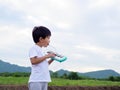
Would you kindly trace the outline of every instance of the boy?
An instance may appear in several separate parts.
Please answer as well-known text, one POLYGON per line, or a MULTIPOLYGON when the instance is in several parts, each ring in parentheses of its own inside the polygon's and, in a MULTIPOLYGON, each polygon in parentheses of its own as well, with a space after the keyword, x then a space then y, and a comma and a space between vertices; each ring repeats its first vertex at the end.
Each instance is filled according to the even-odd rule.
POLYGON ((33 40, 35 44, 30 50, 29 53, 30 60, 32 65, 31 73, 28 83, 29 81, 29 90, 47 90, 48 84, 48 82, 52 81, 51 80, 49 72, 48 65, 52 63, 54 61, 52 60, 47 61, 46 59, 50 58, 55 56, 55 54, 51 53, 46 54, 48 55, 44 55, 43 51, 42 53, 42 47, 47 47, 49 45, 50 41, 50 39, 51 33, 49 29, 43 26, 37 26, 39 27, 34 27, 32 34, 33 40))

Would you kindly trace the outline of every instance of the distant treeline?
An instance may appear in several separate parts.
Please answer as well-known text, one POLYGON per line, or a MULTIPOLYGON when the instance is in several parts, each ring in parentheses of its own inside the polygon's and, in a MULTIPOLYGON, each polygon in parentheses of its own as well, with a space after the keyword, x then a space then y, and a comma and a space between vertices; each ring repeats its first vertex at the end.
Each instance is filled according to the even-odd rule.
POLYGON ((111 76, 107 78, 100 79, 87 77, 85 76, 80 76, 76 73, 78 72, 71 72, 68 74, 66 74, 66 73, 61 76, 60 76, 55 72, 56 73, 52 73, 51 76, 54 78, 61 78, 73 80, 83 80, 87 79, 88 80, 93 80, 91 79, 96 80, 102 80, 115 81, 120 81, 120 76, 111 76))
POLYGON ((27 77, 31 74, 30 73, 26 72, 12 72, 14 73, 6 72, 2 72, 4 73, 0 73, 0 76, 7 77, 11 76, 14 77, 27 77))
MULTIPOLYGON (((61 76, 58 75, 58 73, 54 72, 52 74, 51 72, 51 77, 54 78, 60 78, 74 80, 82 80, 89 79, 87 80, 92 79, 96 80, 95 79, 97 78, 93 78, 82 76, 80 76, 76 73, 78 72, 71 72, 68 74, 66 74, 66 73, 61 76)), ((14 73, 6 72, 2 72, 4 73, 0 73, 0 76, 7 77, 11 77, 9 76, 14 77, 29 77, 30 75, 30 73, 28 72, 12 72, 14 73)), ((120 76, 111 76, 105 79, 96 79, 99 80, 103 80, 116 81, 120 81, 120 76)))

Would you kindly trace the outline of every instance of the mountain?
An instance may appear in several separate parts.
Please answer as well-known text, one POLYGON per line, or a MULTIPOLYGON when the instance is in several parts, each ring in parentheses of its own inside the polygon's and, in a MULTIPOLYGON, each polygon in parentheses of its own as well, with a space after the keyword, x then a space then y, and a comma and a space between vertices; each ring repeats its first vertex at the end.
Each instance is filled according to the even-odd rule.
MULTIPOLYGON (((120 76, 120 74, 117 72, 113 70, 109 69, 110 70, 102 70, 89 72, 83 73, 78 72, 76 73, 80 76, 84 76, 92 78, 98 78, 99 79, 104 78, 108 78, 110 76, 120 76)), ((9 62, 5 62, 1 60, 0 61, 0 73, 3 72, 30 72, 31 70, 31 68, 29 67, 24 67, 13 64, 7 63, 9 62)), ((66 73, 67 75, 71 72, 73 71, 64 70, 62 69, 55 72, 60 76, 61 76, 66 73)), ((52 71, 50 71, 50 73, 55 73, 52 71)))
POLYGON ((82 75, 87 76, 93 78, 107 78, 111 76, 120 76, 120 74, 113 70, 109 69, 110 70, 102 70, 90 72, 85 73, 82 75))
POLYGON ((60 76, 61 76, 66 73, 67 75, 71 72, 66 70, 61 69, 55 72, 60 76))
MULTIPOLYGON (((100 79, 107 78, 111 76, 120 76, 120 74, 113 70, 109 69, 110 70, 104 70, 94 71, 90 72, 82 73, 77 72, 78 75, 81 76, 86 76, 87 77, 100 79)), ((61 69, 61 70, 56 71, 56 74, 57 72, 59 76, 61 76, 66 73, 67 74, 68 74, 72 71, 69 71, 61 69)))
POLYGON ((3 72, 30 72, 30 67, 24 67, 13 64, 7 63, 9 62, 5 62, 1 60, 0 61, 0 73, 3 72))

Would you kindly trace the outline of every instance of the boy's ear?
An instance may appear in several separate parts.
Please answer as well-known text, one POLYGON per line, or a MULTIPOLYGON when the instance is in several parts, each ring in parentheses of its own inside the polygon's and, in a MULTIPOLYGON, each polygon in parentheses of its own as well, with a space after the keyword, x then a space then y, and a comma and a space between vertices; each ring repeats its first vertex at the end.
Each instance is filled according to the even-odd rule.
POLYGON ((39 41, 40 43, 43 39, 41 36, 39 39, 39 41))

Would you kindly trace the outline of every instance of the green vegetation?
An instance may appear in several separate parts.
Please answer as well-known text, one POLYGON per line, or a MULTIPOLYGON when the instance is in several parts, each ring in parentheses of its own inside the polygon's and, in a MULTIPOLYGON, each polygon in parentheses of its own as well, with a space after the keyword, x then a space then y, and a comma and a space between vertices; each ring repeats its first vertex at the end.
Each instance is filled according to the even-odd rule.
MULTIPOLYGON (((120 82, 116 81, 112 82, 114 81, 97 80, 73 80, 58 78, 52 78, 52 82, 49 83, 49 86, 120 86, 120 82)), ((0 84, 3 85, 27 85, 28 81, 28 77, 0 77, 0 84)))
MULTIPOLYGON (((116 77, 110 76, 109 78, 105 79, 98 79, 86 77, 80 76, 75 72, 70 72, 72 73, 66 74, 66 73, 61 76, 60 77, 57 73, 53 73, 51 74, 52 78, 52 82, 49 83, 49 86, 120 86, 120 77, 116 77)), ((0 85, 27 85, 28 83, 28 81, 30 73, 25 73, 21 72, 23 73, 19 72, 11 73, 6 72, 4 73, 0 73, 0 85)))
POLYGON ((30 73, 24 72, 12 72, 14 73, 6 72, 2 72, 4 73, 0 73, 0 76, 7 77, 11 76, 12 77, 27 77, 31 74, 30 73))
POLYGON ((107 78, 100 79, 87 77, 85 76, 80 76, 76 73, 78 72, 71 72, 68 74, 65 73, 61 76, 60 76, 55 72, 56 73, 52 73, 51 76, 54 78, 69 79, 70 80, 98 80, 111 81, 120 81, 120 76, 111 76, 107 78))
POLYGON ((28 83, 28 77, 0 77, 0 85, 24 85, 28 83))
POLYGON ((51 86, 120 86, 120 82, 104 81, 105 80, 73 80, 65 79, 57 78, 53 78, 51 83, 48 84, 51 86))

